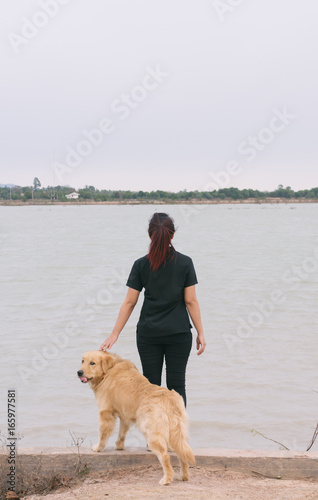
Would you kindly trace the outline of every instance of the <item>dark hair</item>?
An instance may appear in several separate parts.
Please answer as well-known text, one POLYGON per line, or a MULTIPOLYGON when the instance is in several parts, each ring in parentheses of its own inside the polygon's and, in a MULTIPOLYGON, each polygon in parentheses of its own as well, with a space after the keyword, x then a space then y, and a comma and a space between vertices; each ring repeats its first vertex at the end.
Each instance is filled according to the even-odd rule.
POLYGON ((172 238, 175 232, 174 220, 165 213, 154 213, 149 223, 148 233, 151 241, 147 258, 149 259, 151 270, 156 271, 162 263, 165 263, 167 258, 170 253, 170 249, 172 250, 171 255, 171 259, 176 255, 175 250, 171 243, 172 238))

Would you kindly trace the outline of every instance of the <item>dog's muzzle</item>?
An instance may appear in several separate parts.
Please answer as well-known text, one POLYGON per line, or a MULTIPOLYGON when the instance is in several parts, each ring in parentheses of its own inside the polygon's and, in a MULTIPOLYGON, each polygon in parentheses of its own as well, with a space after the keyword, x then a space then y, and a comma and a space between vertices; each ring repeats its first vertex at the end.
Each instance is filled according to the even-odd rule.
POLYGON ((82 370, 78 370, 77 374, 82 383, 86 383, 90 380, 92 379, 87 379, 89 378, 82 376, 84 375, 84 371, 82 370))

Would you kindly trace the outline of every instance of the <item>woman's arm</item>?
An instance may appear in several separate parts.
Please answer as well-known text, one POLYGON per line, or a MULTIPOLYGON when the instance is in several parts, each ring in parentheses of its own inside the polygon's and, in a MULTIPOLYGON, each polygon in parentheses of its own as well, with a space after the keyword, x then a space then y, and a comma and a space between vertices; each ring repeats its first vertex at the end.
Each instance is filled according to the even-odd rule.
POLYGON ((120 309, 117 320, 111 334, 103 343, 98 350, 103 350, 110 349, 117 340, 121 332, 129 318, 138 300, 140 292, 132 288, 128 288, 127 294, 125 299, 120 309))
POLYGON ((201 318, 200 309, 195 290, 195 285, 184 288, 184 296, 185 304, 195 328, 197 331, 197 337, 196 341, 198 353, 197 351, 198 355, 202 354, 205 349, 206 345, 201 318))

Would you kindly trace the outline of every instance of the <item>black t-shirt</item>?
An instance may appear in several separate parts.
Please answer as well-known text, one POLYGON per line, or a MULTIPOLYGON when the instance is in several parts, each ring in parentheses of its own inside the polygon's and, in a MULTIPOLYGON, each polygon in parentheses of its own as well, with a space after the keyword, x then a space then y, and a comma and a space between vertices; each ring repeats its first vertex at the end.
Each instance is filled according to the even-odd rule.
POLYGON ((147 256, 138 259, 134 263, 126 284, 130 288, 140 291, 144 288, 144 300, 137 326, 137 334, 156 336, 190 332, 191 326, 184 300, 184 288, 197 284, 197 279, 194 267, 191 258, 176 251, 175 257, 167 259, 167 261, 161 265, 157 271, 151 270, 149 261, 147 256))

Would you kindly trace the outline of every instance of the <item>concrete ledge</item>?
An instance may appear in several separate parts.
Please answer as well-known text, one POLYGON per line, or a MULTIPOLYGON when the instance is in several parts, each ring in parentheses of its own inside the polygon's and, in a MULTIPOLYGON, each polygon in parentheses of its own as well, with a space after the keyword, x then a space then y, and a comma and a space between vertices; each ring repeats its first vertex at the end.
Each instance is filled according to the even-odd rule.
MULTIPOLYGON (((258 475, 281 479, 313 479, 318 480, 318 452, 277 451, 259 450, 198 449, 193 451, 196 457, 196 466, 210 467, 212 469, 233 470, 252 475, 258 475)), ((100 471, 130 466, 159 464, 157 457, 143 448, 129 448, 124 451, 107 450, 101 453, 93 453, 90 448, 81 447, 78 452, 77 447, 59 448, 18 448, 18 466, 22 469, 24 474, 32 473, 36 469, 39 474, 44 476, 53 473, 62 475, 73 472, 80 467, 90 471, 100 471)), ((6 455, 1 455, 0 460, 1 464, 6 470, 6 455)), ((177 457, 172 452, 171 457, 172 465, 178 465, 177 457)))

